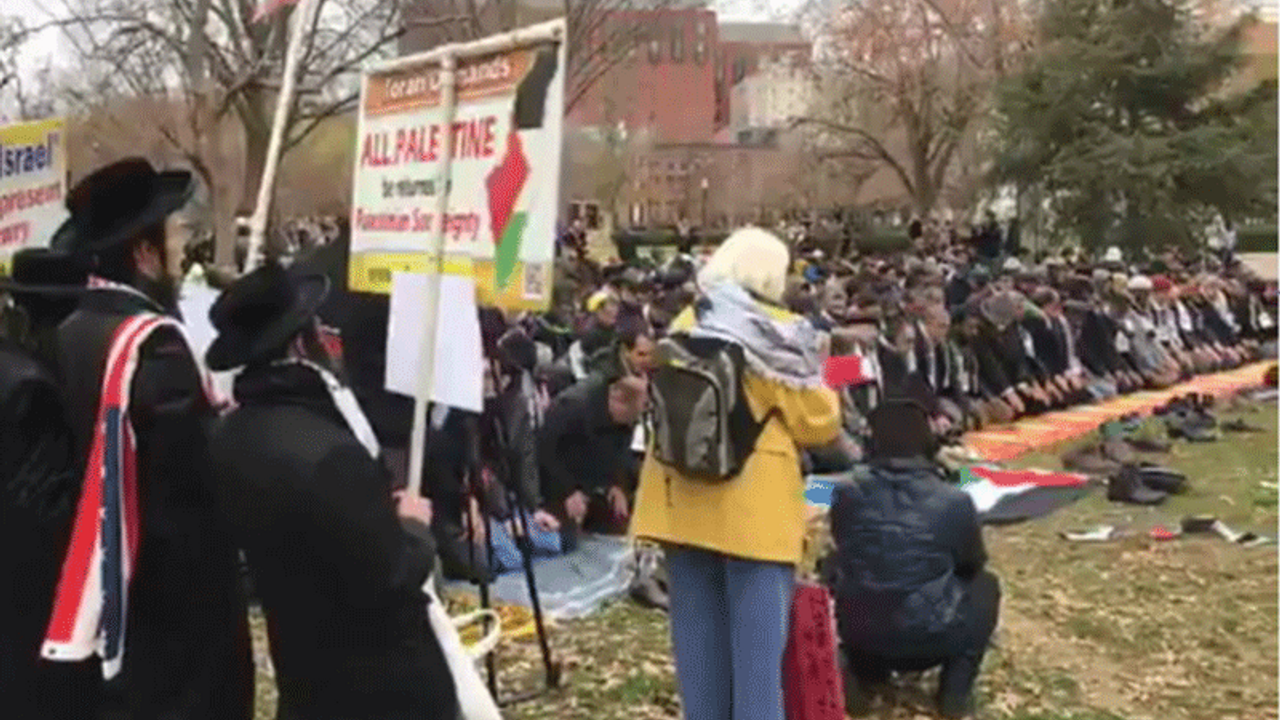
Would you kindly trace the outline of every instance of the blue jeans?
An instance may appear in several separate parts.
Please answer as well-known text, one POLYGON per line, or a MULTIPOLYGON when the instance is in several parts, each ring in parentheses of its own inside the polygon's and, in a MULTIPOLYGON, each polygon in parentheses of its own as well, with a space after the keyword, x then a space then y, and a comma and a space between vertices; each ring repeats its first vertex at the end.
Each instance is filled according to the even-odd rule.
POLYGON ((791 565, 735 559, 714 552, 678 546, 665 547, 669 577, 670 617, 676 672, 686 720, 785 720, 782 687, 782 660, 788 637, 795 571, 791 565))

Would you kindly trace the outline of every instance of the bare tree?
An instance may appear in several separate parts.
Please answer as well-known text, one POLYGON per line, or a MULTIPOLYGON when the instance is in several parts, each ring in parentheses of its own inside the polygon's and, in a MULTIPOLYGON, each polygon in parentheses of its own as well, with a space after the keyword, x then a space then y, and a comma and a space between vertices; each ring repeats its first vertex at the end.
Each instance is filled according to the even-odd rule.
POLYGON ((442 43, 468 40, 561 16, 566 19, 568 68, 566 73, 565 112, 570 112, 585 99, 589 91, 607 77, 624 60, 636 52, 657 12, 667 8, 685 6, 688 0, 492 0, 480 3, 475 0, 423 0, 414 18, 429 12, 432 20, 428 28, 412 28, 414 50, 425 50, 442 43))
POLYGON ((956 160, 964 145, 973 141, 975 129, 986 116, 992 84, 1006 69, 1011 41, 1017 38, 1019 11, 1014 0, 871 0, 866 2, 842 1, 826 14, 821 25, 817 71, 823 102, 809 115, 797 121, 816 131, 821 156, 890 169, 901 183, 916 212, 926 214, 936 208, 956 170, 956 160))
POLYGON ((36 67, 31 67, 32 59, 23 57, 21 51, 34 33, 20 17, 0 17, 0 119, 32 120, 56 115, 53 94, 50 90, 51 67, 47 58, 39 59, 36 67))
POLYGON ((583 101, 592 87, 606 78, 612 70, 629 57, 639 52, 638 47, 645 39, 656 12, 675 4, 680 0, 563 0, 563 11, 568 29, 568 71, 566 77, 566 114, 583 101))
MULTIPOLYGON (((105 117, 103 122, 121 129, 120 109, 145 104, 155 107, 152 127, 199 176, 210 193, 216 219, 219 264, 229 264, 233 256, 236 212, 246 212, 256 194, 269 138, 275 96, 279 88, 289 8, 262 22, 254 22, 255 0, 63 0, 64 17, 51 21, 62 27, 83 71, 63 88, 77 108, 105 117), (228 133, 239 142, 227 142, 228 133)), ((390 52, 403 31, 401 0, 322 0, 315 24, 307 30, 296 101, 286 133, 285 151, 298 145, 324 121, 353 108, 359 97, 358 73, 362 63, 390 52)))

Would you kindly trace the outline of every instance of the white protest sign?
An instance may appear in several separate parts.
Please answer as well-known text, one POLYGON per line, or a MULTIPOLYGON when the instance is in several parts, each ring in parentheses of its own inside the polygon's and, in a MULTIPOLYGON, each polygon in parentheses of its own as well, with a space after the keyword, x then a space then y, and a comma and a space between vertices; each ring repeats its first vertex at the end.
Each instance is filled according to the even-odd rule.
POLYGON ((24 248, 48 245, 53 234, 67 217, 64 202, 67 180, 64 121, 60 118, 0 126, 0 267, 6 270, 13 253, 24 248))
POLYGON ((386 352, 385 386, 388 391, 417 398, 425 384, 420 382, 422 372, 434 371, 434 382, 429 385, 430 400, 443 405, 479 413, 483 410, 483 354, 474 282, 469 276, 398 273, 393 274, 386 352), (428 303, 428 296, 437 282, 439 295, 438 314, 436 323, 425 322, 423 309, 428 303), (443 349, 430 364, 424 362, 425 335, 434 327, 435 347, 443 349))
POLYGON ((446 269, 472 263, 480 304, 519 309, 546 309, 550 300, 562 147, 565 59, 564 43, 539 42, 483 54, 457 56, 456 99, 452 123, 446 128, 439 54, 425 53, 419 62, 407 57, 370 69, 363 78, 353 184, 352 229, 349 287, 355 291, 388 293, 394 272, 431 272, 435 266, 430 246, 433 234, 442 222, 445 236, 443 265, 446 269), (445 134, 450 133, 453 142, 448 207, 443 219, 436 217, 445 134))

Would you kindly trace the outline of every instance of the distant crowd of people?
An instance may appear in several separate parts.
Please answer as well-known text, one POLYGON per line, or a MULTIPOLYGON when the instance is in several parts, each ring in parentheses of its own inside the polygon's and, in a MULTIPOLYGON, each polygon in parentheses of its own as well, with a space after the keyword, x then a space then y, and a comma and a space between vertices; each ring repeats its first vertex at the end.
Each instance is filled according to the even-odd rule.
POLYGON ((537 534, 542 552, 570 551, 584 532, 628 533, 661 546, 666 558, 676 671, 687 720, 782 720, 781 661, 805 530, 804 473, 869 463, 871 479, 836 493, 832 530, 845 541, 836 605, 846 666, 857 687, 879 683, 893 670, 942 665, 939 707, 950 718, 970 713, 973 683, 996 618, 1000 585, 987 570, 973 504, 930 469, 937 438, 1238 365, 1276 353, 1276 288, 1223 257, 1189 259, 1171 250, 1136 266, 1114 248, 1097 258, 1060 254, 1026 259, 1007 243, 938 240, 886 256, 829 257, 760 228, 739 229, 714 248, 677 254, 662 262, 596 263, 584 252, 565 252, 557 263, 554 307, 540 314, 481 310, 486 406, 481 414, 432 405, 421 495, 406 492, 413 402, 384 390, 388 298, 345 292, 347 233, 286 267, 270 262, 229 284, 208 313, 217 336, 208 348, 193 348, 179 317, 180 255, 168 220, 192 197, 193 178, 133 158, 101 168, 70 189, 67 221, 46 248, 18 252, 0 288, 7 295, 0 351, 0 531, 7 547, 0 573, 14 579, 0 602, 0 683, 15 718, 250 718, 254 699, 242 565, 265 612, 283 720, 458 718, 457 691, 426 614, 425 585, 439 563, 446 577, 484 580, 498 569, 487 551, 499 535, 537 534), (213 391, 205 370, 236 372, 232 398, 213 391), (849 371, 833 383, 832 358, 849 371))

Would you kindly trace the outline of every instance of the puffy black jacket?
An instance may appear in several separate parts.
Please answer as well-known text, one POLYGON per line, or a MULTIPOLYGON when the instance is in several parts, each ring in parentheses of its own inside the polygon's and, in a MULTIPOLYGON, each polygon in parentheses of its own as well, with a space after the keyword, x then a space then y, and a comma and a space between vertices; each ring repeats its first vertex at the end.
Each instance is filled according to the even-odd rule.
POLYGON ((925 462, 891 461, 872 466, 869 477, 855 484, 836 487, 830 514, 838 559, 837 610, 844 642, 880 656, 922 658, 943 656, 966 636, 971 616, 964 582, 981 570, 986 560, 978 517, 971 499, 963 492, 945 483, 939 471, 925 462))

